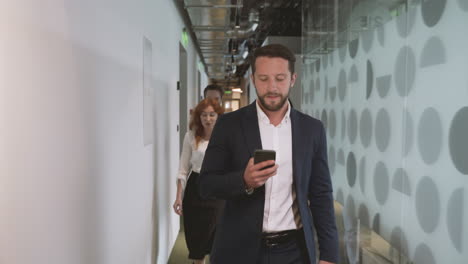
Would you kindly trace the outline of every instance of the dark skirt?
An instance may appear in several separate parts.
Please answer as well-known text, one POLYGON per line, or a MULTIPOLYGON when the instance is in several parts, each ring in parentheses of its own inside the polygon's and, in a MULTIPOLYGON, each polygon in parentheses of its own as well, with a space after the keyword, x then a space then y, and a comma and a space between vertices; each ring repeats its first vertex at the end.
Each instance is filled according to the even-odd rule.
POLYGON ((206 255, 210 253, 212 247, 216 225, 218 219, 224 205, 224 201, 210 199, 206 200, 201 198, 198 192, 198 187, 197 185, 199 173, 192 172, 186 185, 183 201, 183 211, 185 235, 186 242, 189 252, 189 259, 203 259, 206 255))

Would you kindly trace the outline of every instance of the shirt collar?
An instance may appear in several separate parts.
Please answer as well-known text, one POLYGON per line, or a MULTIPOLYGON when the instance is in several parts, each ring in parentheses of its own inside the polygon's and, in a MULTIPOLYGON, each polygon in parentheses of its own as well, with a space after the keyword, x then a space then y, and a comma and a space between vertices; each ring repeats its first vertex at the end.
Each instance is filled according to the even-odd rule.
MULTIPOLYGON (((268 117, 260 106, 258 100, 258 98, 256 101, 257 115, 259 122, 262 122, 266 124, 270 124, 270 121, 268 117)), ((288 109, 280 124, 279 125, 279 126, 286 122, 286 124, 289 122, 290 118, 291 104, 290 106, 289 100, 287 101, 288 109)))

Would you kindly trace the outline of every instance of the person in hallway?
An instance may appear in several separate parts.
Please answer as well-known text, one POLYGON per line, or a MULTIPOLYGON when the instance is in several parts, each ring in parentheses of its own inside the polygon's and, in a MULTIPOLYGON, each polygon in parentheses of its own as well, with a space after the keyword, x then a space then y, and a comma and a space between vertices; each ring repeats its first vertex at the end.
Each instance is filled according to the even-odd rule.
POLYGON ((326 136, 323 124, 319 121, 292 108, 288 100, 289 91, 293 87, 296 77, 294 70, 295 57, 291 51, 282 45, 272 44, 255 50, 251 64, 253 73, 251 77, 256 89, 258 99, 250 105, 220 117, 213 131, 205 156, 199 178, 199 190, 202 197, 226 200, 225 207, 220 217, 210 258, 211 264, 226 264, 235 263, 252 264, 256 263, 283 264, 316 263, 317 258, 321 264, 338 262, 338 236, 335 221, 331 181, 328 166, 326 136), (276 151, 276 161, 268 160, 255 164, 252 157, 256 149, 268 149, 276 151), (320 256, 314 251, 317 242, 320 256), (314 228, 318 239, 314 240, 314 228))
POLYGON ((222 98, 224 94, 224 91, 222 87, 216 84, 211 84, 206 86, 203 92, 204 94, 204 98, 212 98, 218 100, 221 105, 222 105, 222 98))
POLYGON ((177 179, 177 193, 173 208, 176 214, 183 216, 184 220, 185 237, 189 253, 189 257, 195 264, 204 263, 205 256, 210 253, 212 246, 216 223, 220 211, 223 205, 222 201, 207 199, 201 199, 198 193, 197 181, 204 155, 214 126, 217 120, 218 116, 222 114, 224 110, 216 99, 207 98, 201 101, 194 109, 189 127, 191 129, 185 134, 177 179))

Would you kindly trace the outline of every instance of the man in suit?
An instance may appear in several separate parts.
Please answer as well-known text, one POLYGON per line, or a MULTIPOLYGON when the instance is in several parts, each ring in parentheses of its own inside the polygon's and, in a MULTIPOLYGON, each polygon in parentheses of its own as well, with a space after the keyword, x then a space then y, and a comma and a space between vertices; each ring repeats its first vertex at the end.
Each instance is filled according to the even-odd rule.
POLYGON ((289 90, 293 87, 296 77, 294 70, 295 58, 291 51, 282 45, 274 44, 259 48, 255 51, 251 65, 253 73, 251 77, 256 89, 258 99, 252 104, 237 111, 225 114, 219 118, 213 131, 204 159, 199 180, 199 190, 202 197, 226 200, 224 211, 218 224, 211 256, 211 264, 250 263, 272 264, 313 263, 318 259, 320 264, 335 263, 338 259, 338 240, 333 207, 332 186, 327 161, 326 133, 321 122, 292 108, 288 100, 289 90), (254 164, 252 157, 255 149, 268 149, 276 151, 276 161, 270 160, 254 164), (315 251, 314 227, 318 238, 319 255, 315 251))

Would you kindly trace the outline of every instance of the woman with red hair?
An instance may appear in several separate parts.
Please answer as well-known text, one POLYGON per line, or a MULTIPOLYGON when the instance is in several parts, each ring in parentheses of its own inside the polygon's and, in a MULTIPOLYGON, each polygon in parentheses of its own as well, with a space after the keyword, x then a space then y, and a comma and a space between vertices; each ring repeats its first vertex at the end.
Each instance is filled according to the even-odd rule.
POLYGON ((200 102, 195 108, 191 116, 190 129, 186 134, 184 139, 177 179, 177 192, 176 199, 173 206, 175 213, 184 217, 184 228, 186 241, 189 252, 189 259, 193 260, 195 264, 200 264, 204 263, 205 256, 209 254, 212 246, 216 222, 219 213, 224 203, 218 200, 202 200, 198 193, 197 181, 206 149, 214 126, 219 115, 221 115, 224 111, 217 100, 208 98, 200 102))

